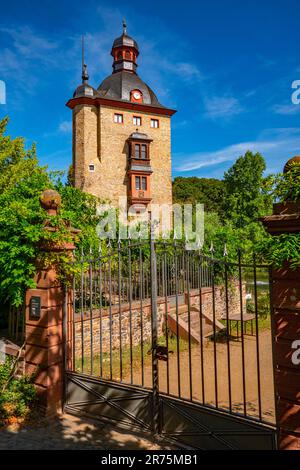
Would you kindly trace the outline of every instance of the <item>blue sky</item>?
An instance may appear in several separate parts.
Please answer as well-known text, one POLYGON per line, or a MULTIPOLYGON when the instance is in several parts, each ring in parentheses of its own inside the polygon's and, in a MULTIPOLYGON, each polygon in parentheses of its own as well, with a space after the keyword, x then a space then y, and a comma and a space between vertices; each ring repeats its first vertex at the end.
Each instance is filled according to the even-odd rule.
POLYGON ((86 61, 88 65, 91 84, 96 87, 111 71, 112 60, 110 53, 112 42, 121 32, 122 17, 126 17, 129 33, 138 41, 140 48, 138 73, 154 90, 163 104, 179 110, 173 118, 172 135, 173 175, 215 177, 220 178, 238 156, 248 149, 261 152, 267 160, 267 173, 279 171, 287 159, 300 153, 300 106, 291 103, 292 82, 300 79, 300 37, 298 0, 275 0, 158 1, 145 2, 137 1, 50 0, 25 2, 5 2, 0 19, 0 79, 6 82, 7 100, 6 105, 0 105, 0 116, 10 115, 9 134, 26 136, 27 143, 36 142, 41 164, 48 164, 50 169, 67 169, 71 161, 71 111, 64 105, 80 82, 81 68, 81 34, 86 36, 86 61))

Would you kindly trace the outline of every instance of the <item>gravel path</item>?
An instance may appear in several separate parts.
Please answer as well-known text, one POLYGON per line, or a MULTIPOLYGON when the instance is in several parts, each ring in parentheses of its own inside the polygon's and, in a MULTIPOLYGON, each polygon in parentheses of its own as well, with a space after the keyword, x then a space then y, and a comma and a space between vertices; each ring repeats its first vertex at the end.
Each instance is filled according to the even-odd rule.
MULTIPOLYGON (((191 359, 192 396, 195 401, 203 402, 202 389, 202 382, 204 386, 204 404, 216 406, 215 388, 214 345, 212 341, 206 341, 203 350, 203 380, 201 376, 201 364, 200 347, 197 345, 192 348, 191 359)), ((271 335, 270 330, 264 330, 259 335, 261 410, 263 419, 273 424, 275 417, 274 391, 271 335)), ((247 416, 258 417, 259 412, 258 399, 258 379, 256 341, 255 336, 245 335, 244 340, 246 410, 247 416)), ((243 385, 242 362, 242 344, 241 340, 230 341, 230 377, 232 408, 234 412, 243 413, 243 385)), ((216 343, 217 367, 217 382, 218 404, 220 408, 229 409, 229 392, 227 343, 216 343)), ((190 379, 189 372, 190 364, 188 351, 181 351, 180 356, 180 390, 182 398, 190 399, 190 379)), ((177 354, 175 350, 174 353, 169 355, 169 393, 175 396, 179 395, 178 384, 177 354)), ((168 389, 167 384, 167 363, 159 360, 159 373, 160 391, 166 393, 168 389)), ((144 381, 146 386, 151 387, 152 379, 152 367, 146 366, 144 372, 144 381)), ((133 384, 141 384, 141 369, 135 368, 133 375, 133 384)), ((129 375, 126 380, 130 382, 129 375)))

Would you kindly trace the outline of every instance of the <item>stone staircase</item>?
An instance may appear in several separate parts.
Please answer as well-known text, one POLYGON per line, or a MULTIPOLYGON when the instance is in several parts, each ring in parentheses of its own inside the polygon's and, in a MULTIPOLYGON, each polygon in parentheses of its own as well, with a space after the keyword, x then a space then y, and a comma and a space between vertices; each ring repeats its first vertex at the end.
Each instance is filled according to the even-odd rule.
MULTIPOLYGON (((190 313, 188 309, 188 305, 184 304, 178 306, 178 326, 177 323, 177 318, 176 307, 171 307, 171 308, 168 314, 168 326, 171 331, 175 334, 177 334, 177 330, 181 338, 188 340, 189 334, 189 315, 190 317, 190 332, 191 340, 195 342, 200 343, 200 313, 199 308, 192 306, 190 308, 190 313)), ((203 338, 207 338, 214 333, 213 319, 211 315, 209 315, 203 311, 202 314, 202 330, 203 338)), ((216 319, 215 322, 215 331, 218 332, 225 328, 223 324, 216 319)))

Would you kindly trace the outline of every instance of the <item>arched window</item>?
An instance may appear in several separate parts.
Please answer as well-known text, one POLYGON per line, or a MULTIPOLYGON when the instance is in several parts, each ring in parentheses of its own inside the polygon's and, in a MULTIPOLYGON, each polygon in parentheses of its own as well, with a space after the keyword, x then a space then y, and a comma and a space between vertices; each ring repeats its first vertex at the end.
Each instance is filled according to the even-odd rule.
POLYGON ((125 58, 131 60, 131 54, 129 50, 126 50, 125 53, 125 58))
POLYGON ((117 55, 117 59, 119 60, 122 59, 122 51, 119 51, 117 55))

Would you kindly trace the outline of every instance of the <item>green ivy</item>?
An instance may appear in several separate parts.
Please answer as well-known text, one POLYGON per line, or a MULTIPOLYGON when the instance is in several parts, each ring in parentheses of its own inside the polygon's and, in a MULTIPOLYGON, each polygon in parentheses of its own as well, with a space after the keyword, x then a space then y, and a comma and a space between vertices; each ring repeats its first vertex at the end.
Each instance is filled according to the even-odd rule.
POLYGON ((276 268, 280 268, 287 262, 289 263, 292 269, 294 269, 300 266, 300 233, 288 233, 266 238, 260 246, 260 250, 263 254, 265 258, 269 263, 274 265, 276 268))
POLYGON ((24 295, 27 289, 35 287, 34 277, 38 268, 52 265, 56 267, 60 279, 66 282, 71 278, 76 266, 71 264, 69 255, 65 252, 49 252, 43 248, 73 242, 69 229, 70 221, 72 226, 81 230, 77 238, 78 245, 86 250, 99 244, 95 229, 99 219, 96 209, 98 201, 94 196, 86 194, 78 189, 62 184, 59 179, 61 172, 51 173, 44 167, 40 166, 36 153, 35 145, 26 150, 24 139, 19 137, 14 139, 6 134, 8 118, 0 120, 0 281, 0 303, 8 302, 15 306, 20 306, 24 301, 24 295), (62 205, 57 216, 49 216, 41 207, 39 199, 41 194, 45 189, 56 189, 60 192, 62 199, 62 205), (55 231, 45 231, 45 224, 55 229, 55 231))

